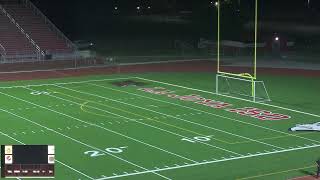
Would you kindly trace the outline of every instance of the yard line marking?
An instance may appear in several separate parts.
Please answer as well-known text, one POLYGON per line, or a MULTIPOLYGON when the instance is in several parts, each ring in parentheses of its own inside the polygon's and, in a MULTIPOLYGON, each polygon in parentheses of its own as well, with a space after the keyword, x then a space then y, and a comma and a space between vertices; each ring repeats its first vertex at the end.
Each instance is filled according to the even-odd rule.
MULTIPOLYGON (((27 121, 31 123, 46 129, 49 131, 53 132, 73 141, 77 143, 92 149, 98 150, 105 153, 106 154, 115 158, 116 159, 120 160, 136 167, 138 167, 144 170, 148 170, 148 169, 134 163, 122 158, 115 155, 104 150, 91 145, 90 145, 78 140, 64 134, 58 132, 53 129, 47 127, 31 120, 18 115, 14 113, 8 111, 1 108, 0 107, 0 111, 2 111, 12 115, 13 116, 14 116, 27 121)), ((152 173, 156 175, 157 175, 166 179, 171 179, 155 172, 156 173, 152 173)), ((93 177, 92 179, 94 179, 93 177)))
MULTIPOLYGON (((239 135, 226 131, 222 130, 198 123, 173 116, 174 115, 170 115, 156 111, 138 106, 124 102, 116 100, 102 96, 95 94, 90 93, 77 90, 61 86, 55 85, 55 86, 72 91, 88 95, 105 99, 123 104, 141 109, 152 112, 158 114, 159 114, 176 119, 196 125, 210 129, 221 132, 238 137, 256 142, 257 143, 263 144, 268 146, 275 147, 280 149, 284 149, 284 148, 274 145, 260 141, 243 136, 239 135)), ((49 96, 51 96, 50 94, 49 96)))
MULTIPOLYGON (((86 101, 86 102, 81 105, 80 108, 80 109, 85 111, 85 112, 99 116, 110 118, 111 116, 103 115, 105 114, 91 113, 90 111, 84 110, 83 106, 89 103, 89 102, 92 103, 100 105, 114 109, 116 109, 130 114, 137 115, 139 114, 132 113, 128 111, 125 111, 121 109, 115 108, 114 107, 99 103, 98 103, 94 101, 90 101, 86 99, 80 98, 74 96, 59 92, 56 93, 58 93, 72 98, 81 100, 86 101)), ((145 120, 154 121, 155 122, 169 126, 185 131, 193 133, 197 135, 206 136, 206 135, 200 133, 184 128, 182 128, 178 126, 167 123, 160 121, 154 119, 158 119, 159 118, 155 117, 150 118, 139 115, 141 117, 147 118, 145 120)), ((227 144, 232 144, 232 143, 216 138, 212 137, 210 138, 227 144)), ((112 116, 114 118, 123 118, 121 117, 120 117, 112 116)), ((120 124, 120 122, 116 121, 116 122, 120 124)), ((144 120, 144 119, 138 119, 140 120, 144 120)), ((129 122, 127 121, 125 120, 125 122, 129 122)), ((102 123, 101 123, 101 124, 105 125, 102 123)))
MULTIPOLYGON (((140 121, 135 121, 137 120, 133 119, 108 111, 92 106, 87 106, 89 107, 114 115, 118 116, 131 121, 151 127, 168 133, 184 138, 189 138, 187 137, 173 132, 154 126, 153 126, 149 124, 144 123, 140 121)), ((226 149, 216 146, 203 142, 199 142, 199 143, 204 144, 211 147, 218 149, 235 154, 240 155, 242 154, 240 154, 226 149)), ((66 101, 72 102, 80 105, 80 103, 77 103, 60 97, 52 95, 46 95, 49 96, 54 97, 58 99, 60 99, 66 101)), ((136 113, 132 113, 130 114, 134 114, 136 113)), ((137 113, 136 115, 138 115, 137 113)), ((141 116, 140 114, 139 116, 141 116)))
MULTIPOLYGON (((92 126, 97 127, 110 132, 126 138, 142 144, 153 148, 164 152, 178 157, 192 162, 198 162, 196 161, 191 159, 177 154, 161 148, 144 142, 142 141, 128 136, 112 130, 101 126, 97 124, 87 122, 87 121, 82 120, 78 118, 73 117, 63 113, 58 113, 60 114, 68 117, 78 121, 92 126)), ((45 109, 49 110, 53 112, 57 112, 59 111, 52 110, 33 103, 33 104, 45 109)), ((57 97, 52 95, 48 95, 56 98, 64 100, 65 99, 59 98, 57 97)), ((73 103, 81 105, 79 104, 81 103, 74 102, 73 103)), ((33 90, 30 88, 26 88, 24 89, 33 90)), ((82 126, 86 127, 88 126, 84 125, 82 126)), ((66 100, 64 101, 68 101, 70 100, 66 100)), ((25 101, 27 102, 26 99, 25 101)))
MULTIPOLYGON (((118 135, 134 141, 153 148, 167 153, 178 157, 192 162, 197 162, 193 160, 177 154, 166 150, 161 148, 144 142, 134 138, 128 136, 112 130, 101 126, 96 124, 87 122, 69 115, 56 111, 52 109, 47 108, 43 106, 36 104, 26 100, 16 97, 10 95, 2 92, 0 92, 0 94, 3 94, 10 97, 27 103, 32 104, 38 107, 51 111, 56 113, 73 119, 83 123, 85 124, 92 125, 92 126, 100 128, 104 130, 118 135)), ((31 89, 29 88, 29 90, 33 90, 31 89)), ((77 104, 76 102, 73 103, 77 104)), ((50 96, 52 96, 51 94, 50 96)))
POLYGON ((91 82, 95 82, 110 81, 115 80, 128 79, 135 78, 133 77, 124 77, 122 78, 103 79, 90 80, 82 81, 74 81, 62 83, 52 83, 36 84, 23 85, 11 86, 6 86, 0 87, 0 89, 8 89, 17 88, 32 87, 36 87, 47 86, 59 84, 59 85, 72 84, 79 84, 91 82))
MULTIPOLYGON (((177 136, 184 138, 188 138, 188 137, 181 135, 177 133, 172 132, 158 127, 150 125, 151 124, 144 123, 140 121, 136 121, 135 119, 129 118, 125 116, 124 116, 102 109, 92 106, 87 105, 89 106, 86 107, 90 107, 94 109, 108 113, 134 122, 160 130, 174 135, 177 136)), ((242 154, 240 154, 226 149, 216 146, 203 142, 198 142, 204 144, 211 147, 235 154, 240 155, 242 154)), ((49 96, 59 99, 77 104, 81 105, 79 104, 81 103, 74 102, 70 100, 65 99, 54 95, 46 95, 49 96)), ((121 109, 121 111, 132 114, 138 116, 148 119, 152 119, 138 114, 137 114, 127 111, 121 109)), ((115 108, 111 106, 106 106, 108 107, 120 110, 117 108, 115 108)), ((71 95, 67 95, 70 96, 71 98, 71 95)), ((93 102, 95 101, 90 101, 93 102)), ((73 95, 72 97, 74 97, 73 95)), ((142 120, 144 120, 143 118, 142 120)), ((154 121, 156 121, 155 119, 154 121)))
POLYGON ((107 116, 103 114, 100 114, 86 110, 85 108, 86 104, 87 104, 91 101, 87 101, 83 103, 82 103, 80 107, 80 109, 84 112, 98 116, 100 116, 110 118, 118 118, 120 117, 112 116, 107 116))
MULTIPOLYGON (((62 165, 78 173, 79 174, 80 174, 90 179, 94 180, 95 179, 86 174, 80 171, 75 169, 76 168, 73 168, 70 166, 64 163, 63 162, 56 159, 54 160, 56 161, 62 165)), ((26 144, 12 137, 7 134, 6 134, 1 131, 0 130, 0 134, 9 138, 10 139, 11 139, 23 145, 24 145, 26 144)), ((8 111, 4 111, 5 112, 6 112, 10 114, 12 114, 8 111)), ((1 110, 3 111, 2 109, 1 110)))
POLYGON ((111 88, 91 83, 89 84, 106 89, 108 89, 133 95, 140 97, 142 97, 160 102, 167 103, 165 104, 170 104, 181 107, 193 110, 204 113, 212 115, 218 117, 241 123, 248 125, 249 125, 272 131, 275 132, 276 132, 290 136, 291 136, 303 139, 314 142, 319 143, 319 141, 308 138, 307 138, 293 134, 286 133, 281 131, 266 127, 258 125, 252 123, 246 122, 220 115, 205 111, 190 107, 174 103, 169 102, 167 101, 161 100, 154 98, 137 94, 124 91, 111 88))
POLYGON ((163 82, 149 79, 138 77, 134 77, 141 80, 143 80, 163 84, 177 87, 190 90, 202 92, 210 94, 213 94, 219 96, 223 96, 236 99, 239 100, 245 101, 257 104, 259 104, 263 105, 277 108, 294 112, 302 114, 309 115, 311 116, 320 118, 320 115, 310 113, 301 111, 288 108, 275 105, 258 102, 255 102, 248 100, 243 99, 229 96, 225 95, 218 94, 211 92, 203 90, 192 88, 187 87, 173 84, 163 82))
POLYGON ((201 162, 192 164, 176 166, 171 167, 167 167, 159 169, 157 169, 141 172, 133 173, 125 175, 114 176, 110 176, 110 177, 95 179, 98 180, 102 180, 113 179, 122 177, 126 177, 138 175, 145 174, 152 172, 161 172, 170 170, 174 170, 184 168, 197 166, 211 164, 220 162, 224 162, 228 161, 235 160, 250 158, 264 156, 272 154, 277 154, 287 152, 297 151, 300 150, 313 148, 320 147, 320 144, 315 146, 310 147, 306 147, 290 149, 280 150, 266 153, 256 154, 244 156, 237 157, 225 159, 209 161, 207 162, 201 162))
MULTIPOLYGON (((153 119, 155 117, 151 118, 147 117, 134 113, 127 111, 122 109, 116 108, 112 106, 107 105, 95 102, 96 101, 90 101, 86 99, 81 98, 66 94, 65 93, 57 92, 58 94, 62 94, 62 95, 70 97, 76 99, 84 101, 86 101, 87 102, 82 104, 86 104, 89 102, 95 104, 96 104, 107 107, 109 108, 118 110, 129 114, 133 114, 133 115, 145 118, 146 119, 137 119, 140 120, 144 120, 153 121, 162 124, 179 129, 187 132, 192 133, 197 135, 206 136, 206 135, 200 133, 184 128, 174 125, 157 120, 153 119)), ((212 134, 211 139, 213 139, 227 144, 231 144, 233 143, 229 142, 216 138, 212 137, 213 136, 212 134)), ((100 115, 99 113, 99 116, 101 116, 109 118, 109 116, 105 115, 100 115)), ((119 117, 115 117, 118 118, 124 118, 121 116, 119 117)), ((127 122, 129 121, 124 120, 127 122)), ((54 97, 57 98, 59 97, 54 97)))

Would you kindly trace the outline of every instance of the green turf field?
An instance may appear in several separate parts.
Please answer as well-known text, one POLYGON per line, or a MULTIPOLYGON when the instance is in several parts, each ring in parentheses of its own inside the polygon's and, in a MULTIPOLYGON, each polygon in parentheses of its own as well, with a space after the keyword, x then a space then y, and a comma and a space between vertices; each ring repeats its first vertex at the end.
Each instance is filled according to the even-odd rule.
POLYGON ((286 179, 315 172, 315 160, 320 157, 320 134, 316 132, 289 132, 288 128, 300 123, 312 123, 320 121, 319 81, 314 78, 263 76, 272 100, 270 104, 256 103, 214 95, 214 73, 151 73, 149 74, 138 74, 99 76, 87 76, 89 77, 2 83, 0 89, 0 144, 53 144, 56 148, 56 179, 63 180, 94 179, 98 180, 113 179, 147 180, 160 179, 196 180, 257 179, 286 179), (279 120, 260 120, 256 117, 246 116, 227 110, 249 107, 289 116, 289 119, 279 120), (194 101, 181 100, 183 96, 192 94, 210 101, 228 103, 227 107, 217 108, 216 104, 211 107, 194 101), (128 80, 144 84, 142 86, 117 86, 113 83, 128 80), (166 88, 167 92, 149 91, 156 87, 166 88))

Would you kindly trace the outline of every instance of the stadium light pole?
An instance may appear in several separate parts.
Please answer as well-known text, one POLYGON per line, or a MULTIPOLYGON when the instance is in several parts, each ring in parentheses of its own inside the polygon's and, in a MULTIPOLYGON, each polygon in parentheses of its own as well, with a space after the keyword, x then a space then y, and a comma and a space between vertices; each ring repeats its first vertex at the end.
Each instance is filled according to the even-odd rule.
POLYGON ((254 41, 255 41, 254 45, 255 43, 254 48, 254 73, 253 78, 256 79, 257 79, 257 66, 256 68, 257 64, 257 35, 258 31, 257 33, 258 29, 258 0, 255 0, 255 34, 254 41))
POLYGON ((218 25, 217 30, 217 71, 219 74, 220 70, 220 0, 218 0, 217 3, 217 15, 218 13, 217 21, 218 25))

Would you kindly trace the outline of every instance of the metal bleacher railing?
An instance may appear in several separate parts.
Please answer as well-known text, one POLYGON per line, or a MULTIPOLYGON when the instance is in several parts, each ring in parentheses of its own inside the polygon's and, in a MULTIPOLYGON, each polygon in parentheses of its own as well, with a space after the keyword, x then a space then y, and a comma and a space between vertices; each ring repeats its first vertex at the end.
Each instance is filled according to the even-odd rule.
POLYGON ((71 50, 75 50, 77 49, 73 42, 66 37, 51 21, 29 0, 22 0, 25 6, 33 10, 33 11, 36 15, 40 16, 49 27, 58 37, 63 39, 65 41, 69 48, 73 49, 71 50))
POLYGON ((5 61, 6 59, 6 51, 3 45, 0 43, 0 52, 1 58, 0 59, 1 61, 5 61))
POLYGON ((37 59, 39 60, 43 59, 44 55, 45 55, 44 51, 41 50, 41 49, 30 36, 29 34, 24 31, 24 30, 15 20, 5 9, 1 4, 0 7, 0 12, 4 14, 17 28, 25 37, 35 49, 35 51, 37 55, 37 59))

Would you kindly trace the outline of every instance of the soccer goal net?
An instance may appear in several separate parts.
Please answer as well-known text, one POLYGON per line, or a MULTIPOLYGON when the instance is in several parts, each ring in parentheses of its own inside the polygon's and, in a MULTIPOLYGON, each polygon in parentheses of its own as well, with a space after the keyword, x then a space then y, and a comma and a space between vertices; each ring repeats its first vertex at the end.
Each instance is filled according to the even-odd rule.
POLYGON ((221 74, 217 74, 216 77, 216 93, 222 95, 227 95, 233 97, 247 100, 251 100, 255 102, 261 102, 270 101, 270 98, 264 83, 263 81, 257 81, 252 78, 252 79, 248 78, 234 77, 226 75, 221 74))

